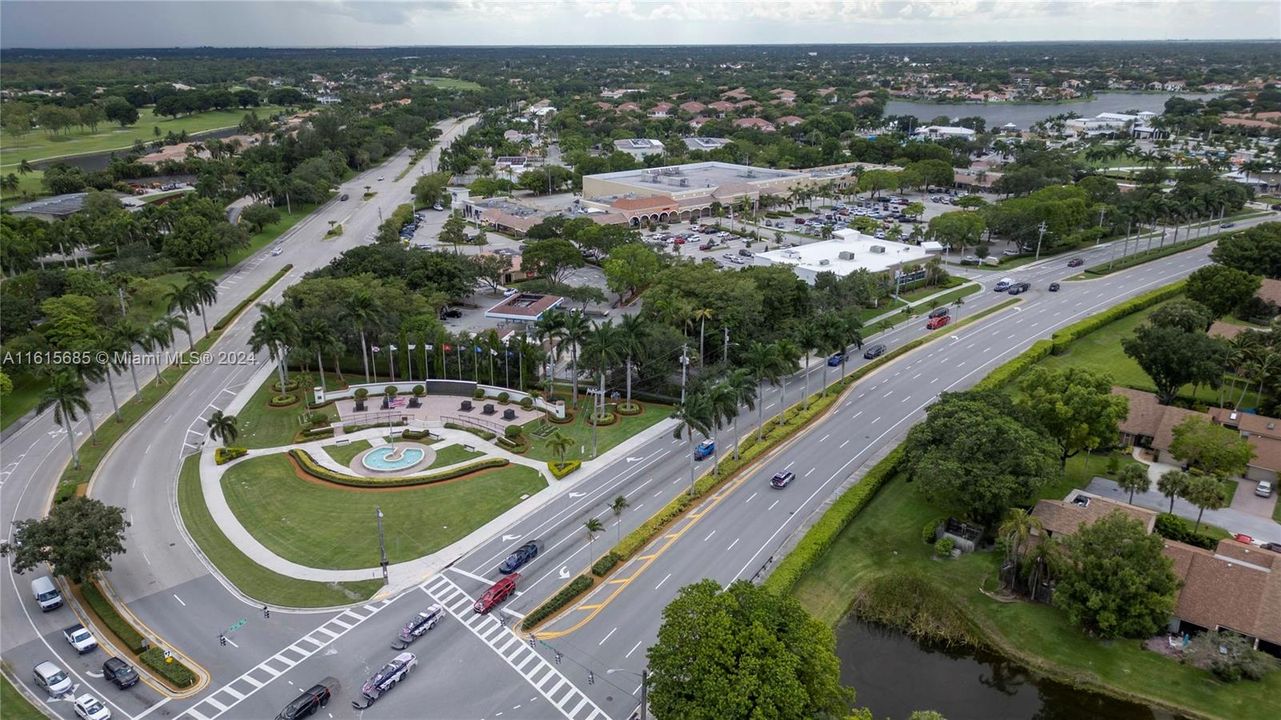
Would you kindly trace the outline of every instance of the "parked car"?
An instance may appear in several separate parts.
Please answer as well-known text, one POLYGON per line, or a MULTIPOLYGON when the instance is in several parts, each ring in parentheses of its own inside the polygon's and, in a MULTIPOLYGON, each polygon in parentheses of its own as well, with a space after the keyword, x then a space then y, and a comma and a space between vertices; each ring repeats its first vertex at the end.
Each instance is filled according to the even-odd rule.
POLYGON ((931 330, 940 328, 950 323, 951 317, 943 314, 943 316, 931 317, 927 322, 926 329, 931 330))
POLYGON ((36 686, 42 689, 51 697, 58 697, 72 689, 72 683, 66 672, 53 662, 46 661, 34 666, 34 681, 36 686))
POLYGON ((827 359, 827 363, 829 367, 837 367, 844 363, 846 356, 844 352, 836 352, 827 359))
POLYGON ((57 588, 48 576, 41 576, 32 580, 30 586, 32 593, 43 612, 49 612, 62 606, 63 600, 57 588))
POLYGON ((949 315, 951 310, 945 306, 932 309, 927 317, 931 318, 931 319, 949 315))
POLYGON ((749 258, 754 257, 753 253, 749 250, 745 248, 741 248, 743 249, 739 249, 737 254, 742 257, 746 257, 749 258))
POLYGON ((712 250, 714 246, 712 242, 708 241, 698 246, 698 249, 702 251, 708 251, 712 250))
POLYGON ((84 654, 97 649, 98 645, 96 639, 82 624, 78 623, 64 629, 63 634, 65 638, 72 647, 76 649, 79 654, 84 654))
POLYGON ((86 693, 76 698, 74 705, 74 711, 77 717, 87 720, 110 720, 112 715, 109 709, 97 698, 90 694, 86 693))
POLYGON ((331 690, 323 684, 317 684, 304 691, 280 711, 275 720, 296 720, 310 716, 316 713, 322 708, 326 706, 331 698, 331 690))
POLYGON ((126 689, 138 683, 139 677, 135 669, 125 661, 117 657, 112 657, 104 661, 102 667, 104 678, 121 689, 126 689))
POLYGON ((795 478, 795 473, 788 471, 783 471, 775 474, 770 481, 771 487, 778 489, 784 488, 792 482, 795 478))
POLYGON ((1084 260, 1080 257, 1071 259, 1068 263, 1068 267, 1079 267, 1084 264, 1084 260))
POLYGON ((887 347, 883 344, 877 344, 869 347, 864 351, 864 359, 873 359, 878 357, 885 353, 887 347))
POLYGON ((497 581, 480 596, 473 605, 473 611, 478 614, 484 614, 489 612, 496 606, 512 594, 520 577, 520 573, 512 573, 497 581))
POLYGON ((522 545, 506 558, 499 568, 500 573, 507 574, 514 572, 537 556, 540 549, 537 541, 531 541, 522 545))
POLYGON ((1257 496, 1266 498, 1271 496, 1274 488, 1272 481, 1263 480, 1258 482, 1254 491, 1257 496))
POLYGON ((1056 292, 1060 290, 1060 283, 1056 282, 1049 283, 1048 290, 1051 292, 1056 292))
POLYGON ((1001 278, 993 288, 994 291, 999 292, 1007 291, 1015 282, 1009 278, 1001 278))
POLYGON ((462 311, 456 308, 449 308, 442 313, 447 318, 461 318, 463 314, 462 311))
POLYGON ((961 260, 961 265, 977 265, 981 263, 981 259, 975 255, 965 255, 961 260))
POLYGON ((433 205, 432 209, 435 211, 443 211, 444 209, 442 205, 438 203, 433 205))
POLYGON ((384 178, 383 176, 379 176, 377 179, 377 181, 381 181, 380 182, 384 180, 384 178))
POLYGON ((701 442, 695 447, 693 456, 695 461, 701 461, 713 455, 715 451, 715 444, 714 440, 708 439, 701 442))
POLYGON ((1006 249, 1008 250, 1003 251, 1002 255, 1009 257, 1017 256, 1021 253, 1019 251, 1010 249, 1006 249))
POLYGON ((1264 549, 1269 551, 1281 553, 1281 543, 1267 542, 1269 543, 1263 543, 1260 547, 1264 549))

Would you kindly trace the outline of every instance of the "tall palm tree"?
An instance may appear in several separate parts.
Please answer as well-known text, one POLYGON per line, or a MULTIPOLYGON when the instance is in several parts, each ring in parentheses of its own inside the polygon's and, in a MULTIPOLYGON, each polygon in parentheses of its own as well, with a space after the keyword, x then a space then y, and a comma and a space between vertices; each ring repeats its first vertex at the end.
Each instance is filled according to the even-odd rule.
POLYGON ((795 336, 795 342, 803 350, 805 362, 802 371, 804 378, 804 391, 803 408, 808 409, 810 401, 810 380, 809 364, 813 350, 821 344, 821 337, 818 327, 812 323, 805 323, 799 327, 795 336))
MULTIPOLYGON (((861 333, 862 323, 856 316, 851 313, 841 317, 840 331, 841 343, 840 350, 845 353, 851 345, 857 350, 863 347, 863 338, 861 333)), ((844 380, 847 363, 844 358, 841 363, 841 379, 844 380)))
MULTIPOLYGON (((828 312, 819 316, 817 320, 819 344, 818 349, 824 355, 830 355, 843 349, 845 345, 846 329, 842 318, 834 313, 828 312)), ((823 377, 821 391, 825 395, 828 389, 827 376, 829 364, 825 362, 823 366, 823 377)))
POLYGON ((632 404, 632 388, 633 358, 641 354, 644 348, 644 339, 648 331, 648 324, 639 314, 623 315, 618 328, 618 338, 619 348, 625 357, 626 387, 625 403, 629 408, 632 404))
POLYGON ((684 400, 674 408, 673 416, 679 423, 673 434, 673 439, 680 439, 683 432, 687 441, 687 456, 690 474, 690 486, 689 493, 693 492, 695 476, 693 450, 693 434, 696 432, 706 437, 710 436, 714 417, 712 401, 705 391, 688 393, 684 400))
POLYGON ((617 538, 616 542, 621 542, 621 515, 623 510, 631 506, 624 495, 617 495, 609 506, 616 519, 617 538))
POLYGON ((547 438, 545 442, 550 452, 557 457, 558 461, 563 464, 567 453, 572 447, 574 443, 572 439, 557 430, 547 438))
POLYGON ((237 422, 236 416, 225 415, 221 410, 215 410, 207 421, 210 437, 216 440, 221 439, 225 447, 235 440, 238 435, 237 422))
POLYGON ((559 333, 559 344, 567 344, 571 355, 571 367, 572 383, 571 406, 576 404, 578 381, 578 362, 579 348, 586 338, 590 330, 590 323, 582 312, 574 310, 567 313, 559 333))
POLYGON ((319 317, 313 317, 299 327, 299 343, 300 347, 315 353, 318 364, 321 388, 326 387, 325 375, 323 367, 323 354, 342 348, 337 335, 327 321, 319 317))
POLYGON ((1030 514, 1026 509, 1015 508, 1010 510, 998 529, 998 536, 1004 540, 1006 555, 1006 563, 1005 567, 1009 569, 1011 586, 1017 575, 1017 562, 1022 555, 1024 546, 1034 532, 1038 532, 1044 529, 1040 519, 1030 514))
POLYGON ((260 316, 254 325, 249 343, 253 351, 257 352, 264 348, 268 350, 270 358, 278 364, 280 386, 282 394, 287 384, 287 360, 289 348, 296 344, 299 334, 297 322, 291 308, 282 304, 270 303, 259 303, 260 316))
POLYGON ((136 394, 140 393, 140 387, 137 379, 135 365, 133 361, 133 351, 136 346, 145 346, 146 336, 145 330, 126 320, 121 320, 111 327, 105 339, 106 347, 111 353, 112 358, 118 363, 128 368, 136 394))
MULTIPOLYGON (((750 370, 745 368, 737 368, 729 373, 722 382, 728 393, 732 395, 737 406, 745 407, 748 411, 755 410, 758 401, 759 387, 750 370)), ((739 459, 739 437, 737 425, 737 411, 733 418, 732 428, 734 435, 734 458, 739 459)))
POLYGON ((565 312, 554 308, 542 314, 534 325, 534 334, 539 342, 549 344, 547 357, 548 363, 548 368, 546 392, 550 395, 554 392, 555 362, 559 355, 559 340, 566 316, 565 312))
POLYGON ((785 377, 781 378, 780 408, 785 410, 787 406, 786 389, 787 379, 796 372, 799 367, 799 359, 802 352, 800 348, 792 339, 785 337, 775 341, 778 352, 780 363, 780 371, 785 377))
MULTIPOLYGON (((767 383, 772 386, 778 386, 779 380, 782 375, 782 364, 776 344, 767 344, 756 341, 750 344, 744 357, 744 364, 750 371, 753 379, 758 386, 767 383)), ((758 442, 763 435, 763 411, 764 403, 759 403, 757 407, 758 413, 758 442)))
POLYGON ((201 316, 205 333, 207 336, 209 332, 206 309, 217 301, 218 295, 217 282, 206 274, 200 273, 188 273, 186 286, 189 290, 192 297, 197 303, 197 311, 201 316))
MULTIPOLYGON (((713 430, 717 432, 736 422, 739 409, 735 394, 724 382, 718 382, 710 387, 707 392, 711 402, 712 420, 711 425, 713 430)), ((719 474, 719 452, 722 444, 714 441, 720 438, 714 438, 713 451, 713 468, 715 473, 719 474)))
POLYGON ((587 560, 587 567, 589 571, 593 561, 593 555, 591 551, 592 544, 597 533, 602 532, 605 528, 599 519, 593 517, 588 519, 584 524, 584 529, 588 532, 589 552, 587 560))
POLYGON ((54 410, 54 422, 65 430, 69 447, 72 455, 75 468, 80 469, 80 462, 74 440, 74 424, 78 421, 80 413, 84 413, 92 426, 91 407, 87 399, 88 388, 83 381, 70 371, 63 370, 56 373, 41 394, 36 413, 40 413, 52 406, 54 410))
MULTIPOLYGON (((162 353, 174 344, 177 330, 187 330, 187 324, 182 317, 168 315, 160 318, 151 325, 146 331, 146 341, 143 347, 149 352, 162 353)), ((156 379, 158 384, 164 383, 161 371, 167 365, 157 360, 155 364, 156 372, 156 379)))
POLYGON ((611 320, 593 326, 584 340, 582 350, 589 367, 597 372, 599 381, 598 390, 594 399, 593 412, 590 419, 592 426, 592 457, 596 456, 597 425, 605 410, 605 381, 607 373, 621 360, 622 352, 618 329, 611 320))
POLYGON ((372 294, 365 290, 360 289, 348 296, 341 310, 341 314, 345 321, 355 326, 359 333, 362 353, 362 359, 366 383, 371 382, 369 368, 368 346, 366 336, 367 331, 380 329, 382 322, 382 309, 372 294))
POLYGON ((194 339, 190 330, 189 319, 189 312, 198 308, 199 304, 194 295, 193 288, 189 285, 171 284, 171 290, 167 292, 164 298, 170 312, 177 311, 181 313, 185 331, 189 339, 189 350, 194 350, 194 339))
POLYGON ((704 341, 705 339, 705 326, 706 320, 714 317, 714 311, 709 308, 700 308, 693 310, 691 318, 699 322, 699 363, 700 367, 705 365, 704 341))

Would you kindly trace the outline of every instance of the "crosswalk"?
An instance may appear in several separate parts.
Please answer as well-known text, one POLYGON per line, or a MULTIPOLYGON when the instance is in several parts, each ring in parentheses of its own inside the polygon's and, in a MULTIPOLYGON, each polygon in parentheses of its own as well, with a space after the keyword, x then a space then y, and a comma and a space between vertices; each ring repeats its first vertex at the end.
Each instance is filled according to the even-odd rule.
POLYGON ((509 628, 500 623, 492 614, 478 615, 472 612, 473 599, 442 573, 422 584, 420 588, 444 607, 472 633, 492 649, 532 686, 568 720, 610 720, 608 715, 542 656, 530 647, 509 628))
POLYGON ((380 611, 389 604, 391 599, 345 610, 231 682, 207 696, 176 717, 192 720, 214 720, 296 665, 302 662, 380 611))

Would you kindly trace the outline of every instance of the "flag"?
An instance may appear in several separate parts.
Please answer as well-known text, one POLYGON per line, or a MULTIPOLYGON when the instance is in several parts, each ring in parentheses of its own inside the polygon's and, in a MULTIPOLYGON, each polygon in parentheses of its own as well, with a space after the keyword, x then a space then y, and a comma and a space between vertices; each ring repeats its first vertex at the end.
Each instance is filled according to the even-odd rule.
MULTIPOLYGON (((446 352, 452 351, 453 348, 448 344, 444 344, 446 345, 443 345, 443 350, 446 352)), ((429 348, 430 350, 430 345, 429 348)))
POLYGON ((398 351, 398 347, 394 344, 389 346, 389 350, 392 352, 396 352, 398 351))
POLYGON ((409 344, 407 348, 411 351, 416 350, 418 346, 414 344, 409 344))
POLYGON ((491 352, 491 356, 497 356, 498 354, 498 352, 496 351, 491 349, 490 352, 491 352))
POLYGON ((381 350, 380 346, 371 346, 371 349, 373 353, 379 353, 381 350))
MULTIPOLYGON (((425 344, 425 349, 429 351, 434 350, 434 345, 432 344, 425 344)), ((445 346, 444 350, 448 350, 450 348, 447 346, 445 346)))

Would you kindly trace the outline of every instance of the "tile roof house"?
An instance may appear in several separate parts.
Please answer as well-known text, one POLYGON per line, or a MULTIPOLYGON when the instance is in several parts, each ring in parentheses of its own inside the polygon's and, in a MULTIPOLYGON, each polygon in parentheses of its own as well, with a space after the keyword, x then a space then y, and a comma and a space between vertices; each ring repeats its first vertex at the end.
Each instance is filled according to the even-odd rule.
POLYGON ((670 103, 664 102, 660 102, 648 110, 648 116, 652 118, 666 118, 675 107, 670 103))
POLYGON ((726 113, 731 112, 735 110, 735 104, 722 100, 708 104, 707 108, 717 111, 718 115, 722 117, 726 113))
POLYGON ((745 87, 740 87, 721 93, 720 97, 726 100, 737 101, 749 99, 751 96, 745 91, 745 87))
POLYGON ((641 110, 640 106, 633 102, 626 102, 617 106, 616 109, 619 112, 636 112, 641 110))
POLYGON ((1207 334, 1212 337, 1217 337, 1226 340, 1231 340, 1247 329, 1246 327, 1229 323, 1222 321, 1215 321, 1210 327, 1207 334))
POLYGON ((1276 481, 1281 470, 1281 419, 1223 408, 1214 408, 1208 412, 1213 421, 1228 428, 1237 430, 1250 444, 1254 450, 1254 456, 1247 465, 1246 478, 1257 481, 1262 480, 1276 481))
POLYGON ((761 118, 755 117, 749 118, 741 118, 734 121, 734 126, 742 128, 751 128, 759 130, 762 132, 771 133, 776 131, 775 125, 761 118))
POLYGON ((1172 406, 1161 405, 1154 394, 1122 387, 1114 386, 1111 393, 1125 397, 1129 400, 1129 410, 1127 416, 1119 425, 1120 440, 1123 445, 1132 445, 1153 449, 1155 461, 1164 461, 1161 456, 1168 450, 1173 438, 1173 428, 1188 417, 1195 416, 1210 419, 1209 415, 1172 406))
POLYGON ((707 106, 702 103, 695 101, 687 101, 679 106, 680 110, 695 115, 702 112, 707 109, 707 106))
POLYGON ((803 123, 805 119, 792 115, 787 115, 776 119, 775 123, 776 125, 792 127, 803 123))
POLYGON ((1046 499, 1038 500, 1032 514, 1040 520, 1047 538, 1059 535, 1070 535, 1076 532, 1081 526, 1091 524, 1114 512, 1121 512, 1141 522, 1148 533, 1152 532, 1158 512, 1149 509, 1118 502, 1079 490, 1074 490, 1063 500, 1054 500, 1046 499))

